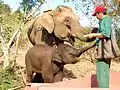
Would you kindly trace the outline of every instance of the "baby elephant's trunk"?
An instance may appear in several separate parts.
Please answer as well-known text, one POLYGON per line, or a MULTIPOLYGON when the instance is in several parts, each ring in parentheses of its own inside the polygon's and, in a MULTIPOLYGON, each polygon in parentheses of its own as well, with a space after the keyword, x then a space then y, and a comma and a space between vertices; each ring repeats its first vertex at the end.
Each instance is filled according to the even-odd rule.
POLYGON ((78 57, 83 53, 88 50, 94 47, 95 46, 95 42, 94 44, 89 45, 85 47, 78 49, 77 56, 78 57))

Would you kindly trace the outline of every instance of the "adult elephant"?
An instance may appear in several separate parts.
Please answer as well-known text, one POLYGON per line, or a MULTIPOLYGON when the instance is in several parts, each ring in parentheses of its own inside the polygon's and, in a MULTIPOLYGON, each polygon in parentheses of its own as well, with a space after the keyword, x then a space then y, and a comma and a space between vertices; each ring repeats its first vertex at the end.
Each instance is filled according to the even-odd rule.
POLYGON ((73 44, 75 40, 74 40, 73 36, 78 38, 83 41, 90 41, 88 40, 87 39, 82 37, 83 35, 83 31, 81 26, 80 25, 78 17, 74 14, 71 8, 66 6, 59 6, 54 10, 50 10, 43 13, 43 15, 42 15, 36 19, 30 28, 29 27, 28 33, 28 37, 30 41, 33 45, 38 45, 42 43, 45 43, 51 46, 56 45, 54 44, 58 45, 59 43, 63 43, 66 38, 67 38, 69 43, 70 41, 73 44))
MULTIPOLYGON (((79 60, 75 58, 78 57, 82 54, 82 53, 91 48, 95 46, 95 44, 92 44, 83 48, 77 49, 69 45, 65 44, 59 44, 57 48, 56 47, 52 47, 47 44, 39 44, 41 45, 36 45, 29 49, 27 53, 26 52, 25 61, 27 76, 27 83, 31 83, 32 81, 33 73, 41 73, 45 83, 50 83, 58 81, 62 81, 63 77, 63 68, 65 64, 73 64, 78 62, 79 60)), ((38 78, 40 79, 39 76, 38 78)))

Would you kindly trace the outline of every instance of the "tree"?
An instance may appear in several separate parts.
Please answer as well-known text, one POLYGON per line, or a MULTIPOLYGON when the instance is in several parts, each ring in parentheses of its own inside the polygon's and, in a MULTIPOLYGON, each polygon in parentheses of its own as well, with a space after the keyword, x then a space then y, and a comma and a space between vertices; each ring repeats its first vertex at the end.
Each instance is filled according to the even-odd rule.
POLYGON ((39 15, 40 14, 39 11, 42 4, 44 4, 45 0, 22 0, 22 3, 21 1, 19 9, 23 12, 25 18, 26 16, 27 18, 31 16, 31 15, 34 16, 36 15, 34 15, 37 11, 39 15))
POLYGON ((36 15, 35 15, 37 11, 39 11, 40 6, 44 3, 42 2, 45 2, 45 0, 23 0, 23 2, 19 5, 22 7, 18 8, 18 10, 12 13, 10 8, 9 5, 3 3, 5 2, 1 1, 0 2, 0 9, 1 15, 0 20, 1 18, 1 23, 0 27, 1 25, 0 32, 1 30, 0 34, 1 34, 0 36, 2 45, 2 49, 4 53, 4 55, 6 58, 4 61, 4 70, 10 63, 9 58, 9 54, 11 46, 15 43, 16 43, 16 48, 15 57, 12 63, 14 63, 11 65, 15 65, 16 61, 16 58, 18 49, 18 45, 21 34, 25 25, 32 19, 36 17, 36 15), (21 12, 22 10, 22 14, 21 12))
POLYGON ((0 40, 1 38, 0 42, 1 40, 2 49, 4 54, 3 54, 5 58, 4 63, 4 68, 8 66, 9 64, 9 60, 10 58, 9 57, 10 49, 14 41, 10 39, 13 37, 12 36, 16 29, 17 28, 19 27, 19 24, 22 17, 22 13, 20 16, 20 12, 13 12, 12 14, 10 6, 6 4, 5 5, 3 1, 0 1, 0 40))
POLYGON ((7 13, 11 12, 11 10, 9 6, 10 5, 4 4, 5 3, 1 0, 0 1, 0 14, 7 13))

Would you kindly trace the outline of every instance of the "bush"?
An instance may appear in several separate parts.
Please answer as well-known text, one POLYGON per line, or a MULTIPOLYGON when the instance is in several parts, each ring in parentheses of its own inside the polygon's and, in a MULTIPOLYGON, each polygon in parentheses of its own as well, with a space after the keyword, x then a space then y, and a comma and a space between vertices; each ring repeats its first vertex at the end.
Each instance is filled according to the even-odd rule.
MULTIPOLYGON (((14 88, 22 85, 22 78, 18 75, 17 75, 13 69, 9 69, 9 68, 5 70, 1 69, 0 72, 0 90, 9 90, 10 88, 14 88)), ((20 89, 15 89, 18 90, 20 89)))

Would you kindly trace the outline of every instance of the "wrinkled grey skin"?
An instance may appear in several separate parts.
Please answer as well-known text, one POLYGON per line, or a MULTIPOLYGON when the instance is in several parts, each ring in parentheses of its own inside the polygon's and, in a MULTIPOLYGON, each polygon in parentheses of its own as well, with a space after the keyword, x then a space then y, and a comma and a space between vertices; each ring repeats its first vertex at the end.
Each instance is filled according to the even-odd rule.
POLYGON ((95 44, 90 45, 83 48, 77 49, 69 45, 65 44, 59 44, 57 48, 52 47, 46 44, 42 44, 40 45, 36 45, 29 49, 27 53, 26 52, 25 61, 27 76, 27 80, 26 78, 27 83, 31 83, 32 81, 33 73, 41 73, 45 83, 52 83, 58 81, 62 81, 63 79, 63 68, 65 64, 73 64, 78 62, 78 58, 77 60, 76 57, 79 57, 82 53, 91 48, 95 46, 95 44))

